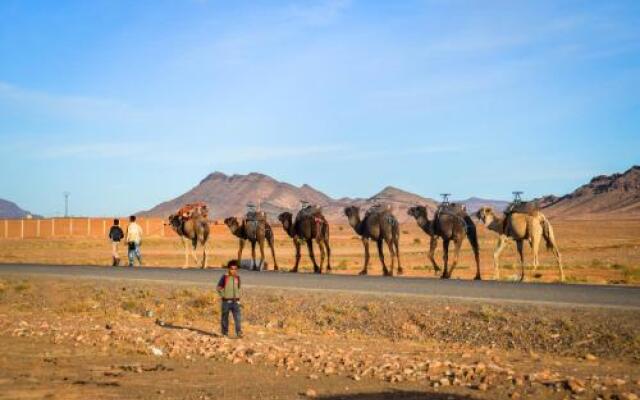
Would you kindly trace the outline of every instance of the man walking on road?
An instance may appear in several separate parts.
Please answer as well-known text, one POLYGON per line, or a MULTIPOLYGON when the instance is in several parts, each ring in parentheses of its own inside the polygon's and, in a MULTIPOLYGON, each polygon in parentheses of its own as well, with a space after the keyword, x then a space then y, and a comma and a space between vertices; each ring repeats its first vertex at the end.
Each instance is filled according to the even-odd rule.
POLYGON ((119 219, 113 219, 113 225, 110 229, 109 234, 109 238, 112 244, 112 266, 119 266, 120 260, 118 249, 120 242, 124 237, 124 233, 119 224, 119 219))
POLYGON ((137 258, 139 265, 142 266, 142 258, 140 248, 143 233, 142 229, 136 222, 136 216, 132 215, 129 219, 129 224, 127 228, 126 240, 128 247, 128 254, 129 266, 132 267, 134 266, 134 258, 137 258))
POLYGON ((224 337, 228 337, 229 325, 229 313, 231 312, 233 316, 236 334, 238 338, 242 338, 241 319, 241 306, 240 302, 241 290, 241 282, 238 273, 238 265, 236 261, 232 260, 227 265, 227 273, 221 277, 217 286, 217 290, 222 302, 221 313, 221 332, 224 337))

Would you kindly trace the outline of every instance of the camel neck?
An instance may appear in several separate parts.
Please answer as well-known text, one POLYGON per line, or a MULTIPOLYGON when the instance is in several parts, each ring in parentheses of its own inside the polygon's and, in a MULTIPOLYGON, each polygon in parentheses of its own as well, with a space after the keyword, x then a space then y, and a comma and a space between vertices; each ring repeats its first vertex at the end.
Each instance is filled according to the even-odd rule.
POLYGON ((361 235, 362 233, 362 222, 360 219, 359 215, 354 215, 348 218, 349 223, 357 234, 361 235))
POLYGON ((425 231, 429 233, 431 233, 431 228, 430 221, 426 215, 420 215, 416 220, 419 226, 425 231))
POLYGON ((488 229, 498 233, 501 234, 503 233, 504 222, 504 218, 494 215, 494 216, 491 222, 487 227, 488 229))
POLYGON ((295 237, 295 233, 293 225, 293 217, 291 217, 291 218, 287 220, 287 225, 285 228, 285 230, 290 237, 293 238, 295 237))

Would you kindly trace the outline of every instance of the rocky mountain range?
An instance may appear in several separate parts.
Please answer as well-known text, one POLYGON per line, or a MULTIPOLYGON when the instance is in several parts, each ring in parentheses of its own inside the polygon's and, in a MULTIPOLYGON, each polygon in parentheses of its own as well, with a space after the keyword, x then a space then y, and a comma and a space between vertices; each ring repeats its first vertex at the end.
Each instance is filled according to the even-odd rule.
POLYGON ((17 218, 24 218, 33 215, 28 211, 24 210, 15 203, 4 199, 0 199, 0 218, 10 219, 17 218))
MULTIPOLYGON (((396 187, 388 186, 378 193, 368 198, 343 198, 335 199, 308 185, 297 186, 281 181, 260 173, 252 173, 245 175, 227 175, 221 172, 214 172, 206 177, 197 185, 182 195, 141 213, 146 216, 165 217, 174 212, 184 204, 203 200, 210 206, 212 219, 221 220, 228 216, 239 216, 245 214, 247 203, 259 203, 260 208, 268 214, 271 219, 275 219, 280 212, 298 210, 302 200, 321 206, 326 217, 332 222, 345 222, 343 208, 354 204, 364 210, 377 203, 389 204, 400 221, 405 222, 411 218, 405 212, 410 206, 418 204, 425 205, 432 213, 438 205, 436 200, 405 191, 396 187)), ((557 217, 570 217, 614 214, 640 216, 640 166, 635 166, 625 172, 608 176, 598 176, 569 194, 559 197, 551 195, 537 199, 545 209, 546 214, 557 217)), ((455 201, 465 204, 470 213, 475 212, 481 206, 488 205, 498 210, 502 210, 508 205, 508 201, 472 197, 468 199, 455 201)))
POLYGON ((380 192, 368 198, 346 198, 334 199, 306 184, 298 187, 287 183, 278 181, 266 175, 254 172, 246 175, 229 175, 219 172, 214 172, 201 181, 198 185, 182 195, 171 200, 164 202, 140 214, 148 216, 165 217, 174 212, 182 205, 190 202, 203 201, 209 205, 211 210, 210 218, 218 220, 234 215, 238 216, 245 214, 247 203, 259 203, 260 208, 268 214, 270 218, 275 219, 279 213, 284 211, 299 210, 301 200, 321 206, 326 217, 332 221, 346 221, 342 210, 349 205, 355 205, 364 210, 376 203, 390 204, 399 220, 405 221, 409 218, 406 211, 410 206, 417 204, 425 205, 433 211, 438 203, 434 199, 427 198, 390 186, 385 188, 380 192))
POLYGON ((556 216, 568 217, 606 215, 640 216, 640 166, 634 166, 623 173, 617 173, 610 175, 602 175, 592 178, 590 182, 581 186, 571 193, 559 197, 551 195, 538 199, 545 208, 545 213, 556 216))

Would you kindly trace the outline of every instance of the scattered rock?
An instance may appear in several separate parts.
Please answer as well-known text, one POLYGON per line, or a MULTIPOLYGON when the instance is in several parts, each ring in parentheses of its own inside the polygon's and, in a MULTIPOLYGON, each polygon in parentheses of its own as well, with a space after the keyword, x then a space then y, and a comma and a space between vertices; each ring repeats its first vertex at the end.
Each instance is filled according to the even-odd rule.
POLYGON ((488 389, 488 384, 483 382, 483 383, 478 384, 476 387, 477 390, 482 391, 487 391, 488 389))
POLYGON ((585 360, 590 361, 596 361, 598 358, 594 355, 590 353, 589 353, 584 356, 585 360))
POLYGON ((317 397, 317 393, 315 389, 310 388, 306 390, 305 395, 306 397, 311 398, 315 398, 317 397))
POLYGON ((571 378, 567 379, 565 384, 568 389, 573 393, 576 394, 580 394, 584 392, 586 390, 584 382, 578 379, 574 378, 571 378))
POLYGON ((159 357, 162 356, 163 356, 164 353, 163 353, 162 349, 159 348, 155 346, 150 346, 149 348, 152 354, 159 357))

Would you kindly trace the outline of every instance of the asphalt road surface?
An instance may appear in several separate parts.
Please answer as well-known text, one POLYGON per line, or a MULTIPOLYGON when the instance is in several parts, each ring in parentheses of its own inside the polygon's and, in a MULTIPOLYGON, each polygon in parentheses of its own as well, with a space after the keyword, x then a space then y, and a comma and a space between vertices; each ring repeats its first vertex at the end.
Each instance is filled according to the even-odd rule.
MULTIPOLYGON (((611 307, 640 310, 640 287, 570 284, 526 283, 486 281, 452 280, 443 280, 432 278, 415 278, 370 276, 318 275, 309 273, 263 272, 241 271, 244 288, 259 287, 316 291, 385 294, 396 294, 492 302, 552 303, 557 305, 611 307)), ((171 282, 214 286, 223 270, 219 269, 180 269, 176 268, 71 266, 45 265, 21 265, 0 265, 0 274, 8 274, 50 276, 64 278, 79 278, 136 281, 171 282)))

